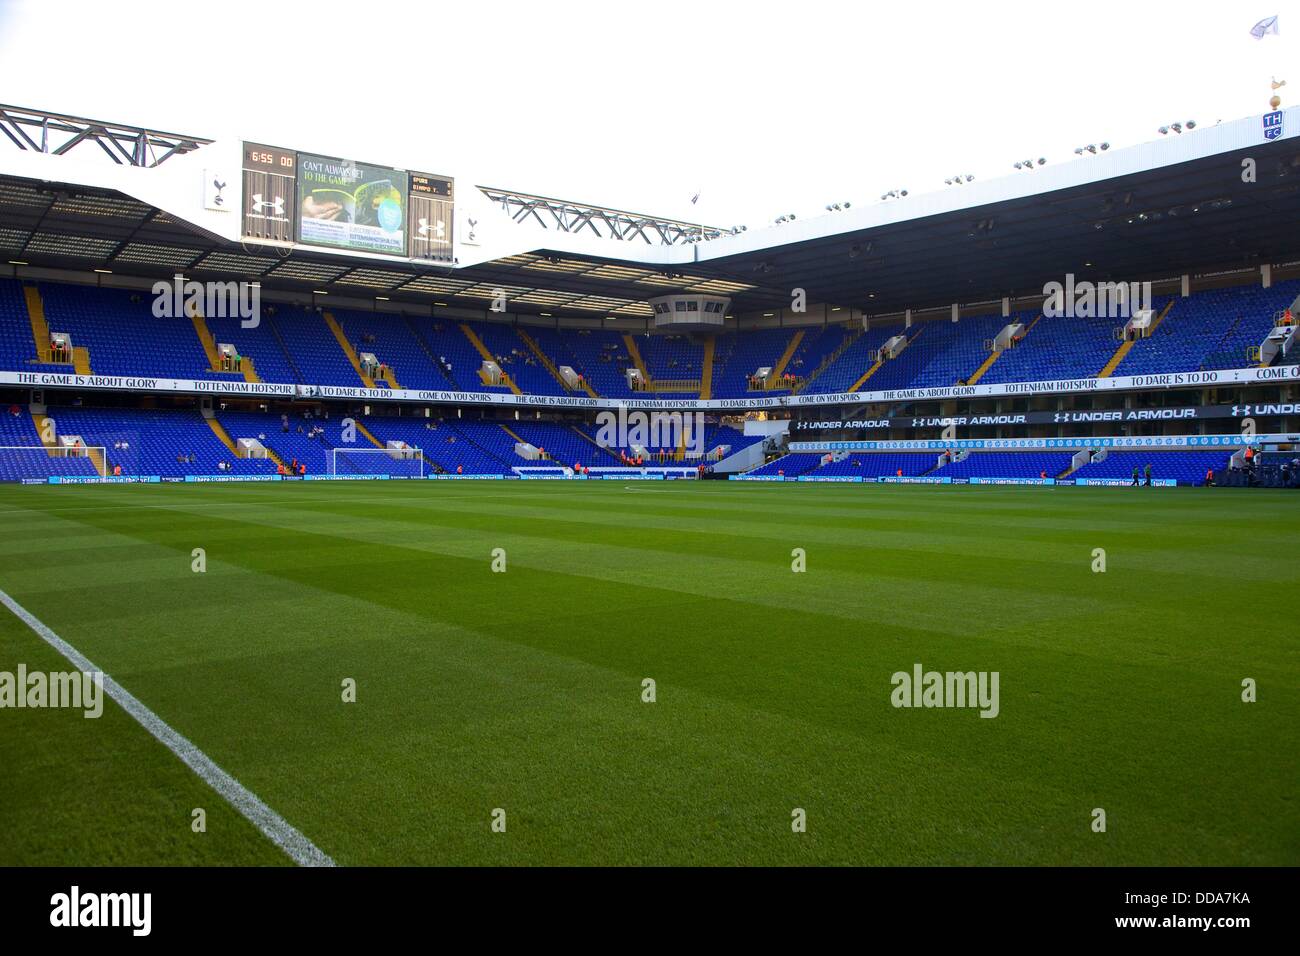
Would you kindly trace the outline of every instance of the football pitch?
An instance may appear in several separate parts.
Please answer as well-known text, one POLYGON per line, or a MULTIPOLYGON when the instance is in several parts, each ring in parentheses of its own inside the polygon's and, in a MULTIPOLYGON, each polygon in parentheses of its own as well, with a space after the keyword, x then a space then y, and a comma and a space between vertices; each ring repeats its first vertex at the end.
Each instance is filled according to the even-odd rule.
MULTIPOLYGON (((0 589, 97 666, 339 864, 906 864, 1272 865, 1300 863, 1300 676, 1295 609, 1296 495, 1283 492, 1195 489, 945 487, 687 482, 452 482, 0 487, 0 589), (895 674, 911 675, 920 672, 997 674, 997 707, 897 706, 895 674)), ((284 852, 115 703, 95 720, 74 709, 0 708, 0 864, 291 864, 284 852)), ((0 606, 0 672, 70 670, 70 665, 17 616, 0 606)))

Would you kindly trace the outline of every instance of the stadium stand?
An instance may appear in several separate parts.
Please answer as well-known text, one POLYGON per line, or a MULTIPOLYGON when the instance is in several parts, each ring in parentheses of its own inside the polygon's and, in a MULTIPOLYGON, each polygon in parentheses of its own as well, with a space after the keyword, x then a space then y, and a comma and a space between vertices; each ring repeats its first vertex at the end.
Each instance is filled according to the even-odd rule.
POLYGON ((51 476, 71 476, 92 477, 99 474, 90 457, 65 457, 63 453, 51 453, 38 446, 43 445, 32 416, 21 410, 16 416, 9 411, 0 412, 0 469, 0 480, 10 481, 51 476))
POLYGON ((1218 480, 1229 486, 1253 486, 1273 488, 1300 488, 1300 459, 1295 451, 1281 453, 1263 453, 1255 456, 1253 469, 1249 472, 1239 471, 1235 472, 1225 471, 1218 473, 1218 480))
POLYGON ((150 294, 55 283, 42 283, 39 288, 45 305, 46 319, 51 331, 70 333, 74 346, 89 348, 91 369, 97 374, 116 375, 147 375, 181 378, 207 378, 208 361, 190 320, 186 318, 158 319, 151 314, 150 294))
POLYGON ((1090 462, 1073 474, 1078 478, 1117 479, 1130 480, 1135 466, 1143 475, 1147 464, 1151 465, 1153 479, 1176 479, 1180 484, 1203 485, 1207 470, 1218 471, 1227 467, 1230 454, 1226 451, 1170 451, 1157 450, 1149 452, 1112 451, 1103 460, 1090 462))
MULTIPOLYGON (((763 391, 823 394, 845 391, 928 388, 978 380, 984 384, 1243 367, 1258 362, 1258 348, 1281 312, 1300 296, 1300 279, 1199 290, 1186 297, 1159 297, 1152 303, 1159 318, 1150 336, 1123 343, 1119 320, 1045 317, 1033 310, 918 323, 879 325, 863 331, 848 324, 730 331, 697 336, 457 321, 384 312, 267 304, 257 325, 218 316, 155 318, 149 293, 56 282, 28 286, 4 278, 0 283, 0 362, 6 370, 70 372, 74 363, 40 364, 37 341, 52 330, 69 332, 96 374, 356 387, 367 380, 357 357, 371 351, 392 373, 375 387, 510 393, 555 397, 578 395, 645 399, 648 393, 627 387, 627 369, 640 366, 649 374, 653 397, 742 399, 755 395, 758 368, 792 376, 763 391), (214 360, 217 343, 229 343, 248 361, 244 368, 221 371, 214 360), (993 355, 989 342, 1013 320, 1025 327, 1012 346, 993 355), (499 363, 509 380, 488 387, 478 373, 486 356, 499 363), (899 333, 910 337, 895 359, 877 361, 881 345, 899 333), (570 366, 584 379, 580 386, 561 381, 559 366, 570 366)), ((323 421, 290 412, 286 432, 281 410, 254 412, 252 402, 233 400, 208 421, 195 408, 143 410, 56 405, 60 430, 107 449, 107 462, 129 475, 212 475, 220 462, 234 474, 273 474, 278 463, 297 461, 318 475, 335 466, 343 409, 323 421), (268 450, 269 459, 238 459, 231 444, 239 438, 258 438, 268 450)), ((533 444, 564 466, 615 467, 633 450, 598 448, 595 424, 546 421, 394 417, 366 413, 357 447, 369 450, 397 440, 422 448, 429 471, 506 476, 530 462, 514 451, 517 440, 533 444)), ((941 467, 935 454, 853 454, 825 463, 820 455, 787 455, 751 471, 754 476, 872 477, 935 475, 954 479, 1059 477, 1070 471, 1069 453, 979 453, 941 467)), ((1159 452, 1149 455, 1156 477, 1197 484, 1226 466, 1227 452, 1159 452)), ((94 460, 56 459, 36 449, 10 455, 3 468, 9 478, 96 474, 94 460)), ((705 465, 762 440, 712 421, 704 437, 705 465)), ((1148 462, 1137 452, 1116 452, 1079 470, 1077 478, 1125 479, 1148 462)), ((5 434, 10 444, 39 445, 25 406, 20 416, 7 415, 5 434)), ((340 471, 362 471, 388 468, 383 455, 343 455, 340 471)), ((700 460, 670 448, 657 463, 692 465, 700 460)))
POLYGON ((290 464, 295 461, 304 464, 311 474, 328 473, 330 466, 329 451, 339 444, 340 421, 299 415, 223 410, 216 416, 232 439, 251 438, 258 440, 283 463, 290 464), (313 434, 318 428, 323 430, 313 434))
POLYGON ((1116 320, 1107 318, 1043 317, 1037 319, 1022 341, 1005 351, 980 379, 980 384, 990 385, 1026 381, 1096 377, 1114 353, 1118 344, 1113 335, 1116 320))
POLYGON ((913 477, 924 475, 935 470, 939 453, 932 452, 918 453, 908 452, 904 453, 854 453, 838 461, 832 461, 816 469, 813 474, 820 476, 859 476, 872 478, 894 476, 913 477))
MULTIPOLYGON (((258 380, 280 383, 309 384, 302 380, 269 322, 263 320, 253 327, 246 327, 239 318, 205 317, 203 320, 215 344, 232 344, 242 356, 250 358, 258 380)), ((214 377, 221 378, 230 377, 214 372, 214 377)))
POLYGON ((629 348, 639 351, 657 396, 667 398, 698 398, 699 382, 702 378, 703 346, 690 337, 679 333, 631 336, 629 348), (659 386, 671 382, 696 383, 693 387, 675 389, 659 386))
POLYGON ((1072 453, 1002 452, 973 452, 964 459, 944 465, 938 474, 954 478, 1058 478, 1071 468, 1072 453))
POLYGON ((490 323, 468 323, 483 343, 494 356, 502 368, 526 394, 547 395, 565 395, 569 392, 532 353, 523 340, 512 327, 490 323))
MULTIPOLYGON (((792 367, 793 354, 783 369, 780 364, 785 351, 797 336, 801 341, 806 334, 788 329, 765 329, 742 333, 732 332, 716 336, 712 377, 712 398, 740 398, 752 393, 749 387, 750 379, 759 368, 772 368, 774 377, 783 372, 797 376, 797 370, 792 367)), ((772 388, 774 393, 788 393, 789 388, 772 388)))
POLYGON ((764 477, 775 476, 793 477, 804 474, 818 467, 827 456, 823 453, 792 453, 777 458, 747 473, 751 476, 760 476, 764 477))
POLYGON ((356 387, 361 384, 359 377, 345 354, 329 331, 319 313, 294 307, 278 308, 274 315, 264 316, 262 321, 269 325, 284 343, 297 371, 308 384, 330 385, 356 387))
POLYGON ((709 454, 726 447, 726 454, 733 454, 759 442, 763 441, 763 435, 746 435, 741 431, 728 425, 712 424, 706 426, 704 436, 703 449, 709 454))
POLYGON ((1169 314, 1150 337, 1138 340, 1116 370, 1118 375, 1137 375, 1184 370, 1239 368, 1258 363, 1258 358, 1251 359, 1251 350, 1259 346, 1274 325, 1274 316, 1293 302, 1300 293, 1300 279, 1276 283, 1267 289, 1257 286, 1205 290, 1176 301, 1169 314))
MULTIPOLYGON (((939 465, 937 452, 874 452, 852 453, 835 462, 827 453, 797 453, 786 455, 748 473, 755 476, 822 477, 860 476, 865 479, 900 475, 904 477, 931 476, 961 480, 980 478, 987 480, 1057 478, 1070 474, 1072 452, 975 452, 960 461, 939 465)), ((1093 462, 1071 474, 1080 478, 1130 480, 1135 465, 1144 476, 1146 464, 1152 464, 1152 479, 1175 479, 1179 484, 1203 485, 1207 470, 1219 472, 1228 467, 1229 451, 1182 451, 1155 450, 1139 452, 1111 452, 1104 460, 1093 462)), ((1278 456, 1279 462, 1287 456, 1278 456)))
POLYGON ((870 389, 877 390, 954 385, 966 380, 980 365, 988 355, 983 343, 994 337, 1007 324, 1007 320, 1000 315, 966 318, 957 323, 934 321, 912 329, 908 347, 895 358, 885 362, 870 380, 870 389))
POLYGON ((902 331, 897 327, 880 327, 862 333, 851 339, 842 337, 837 346, 844 346, 837 358, 816 376, 803 391, 811 394, 837 392, 852 390, 854 386, 876 388, 873 378, 866 377, 875 364, 872 356, 888 339, 902 331), (870 386, 865 385, 867 381, 873 381, 870 386))
MULTIPOLYGON (((526 394, 561 396, 573 393, 546 365, 572 367, 603 397, 638 397, 627 387, 626 372, 639 355, 660 398, 697 398, 703 374, 704 341, 680 334, 624 335, 611 331, 530 327, 526 333, 543 355, 539 357, 515 327, 487 322, 461 323, 345 309, 324 313, 293 306, 270 306, 258 325, 247 328, 235 317, 155 318, 148 293, 44 282, 38 289, 49 329, 71 333, 74 345, 87 347, 95 374, 240 380, 241 372, 215 370, 208 346, 227 342, 248 358, 258 381, 341 386, 363 384, 352 357, 372 351, 404 388, 509 392, 509 384, 486 386, 478 374, 486 351, 526 394), (342 344, 331 333, 331 317, 344 337, 342 344), (669 391, 663 383, 683 383, 669 391)), ((1186 298, 1157 297, 1156 312, 1171 308, 1151 335, 1120 347, 1120 320, 1040 316, 1032 311, 918 323, 910 329, 888 324, 860 332, 838 325, 800 329, 781 328, 722 333, 713 339, 712 398, 740 398, 752 394, 749 378, 766 366, 801 380, 794 390, 811 393, 947 386, 970 380, 990 356, 989 343, 1011 320, 1025 323, 1027 334, 987 365, 979 381, 989 384, 1099 376, 1113 357, 1119 359, 1110 374, 1123 375, 1245 367, 1259 362, 1256 351, 1281 311, 1300 295, 1300 280, 1288 280, 1266 289, 1248 285, 1199 291, 1186 298), (887 339, 902 332, 910 341, 901 354, 873 369, 873 356, 887 339)), ((0 279, 0 359, 9 369, 66 370, 68 365, 39 365, 22 285, 0 279)))
POLYGON ((630 359, 622 335, 606 330, 561 330, 545 328, 529 329, 530 334, 557 366, 568 365, 587 380, 599 396, 609 398, 634 397, 626 381, 626 371, 630 366, 630 359))
POLYGON ((392 368, 396 379, 402 388, 423 389, 447 389, 455 386, 438 367, 436 359, 420 341, 410 323, 404 317, 385 313, 367 313, 337 309, 333 314, 357 353, 373 353, 380 362, 392 368))
POLYGON ((803 391, 814 391, 808 386, 827 368, 831 365, 839 352, 849 346, 861 330, 852 330, 846 325, 839 323, 806 330, 789 365, 789 371, 805 380, 803 391))
POLYGON ((24 297, 23 287, 17 282, 7 279, 0 279, 0 360, 6 368, 28 371, 68 371, 69 365, 63 364, 40 363, 38 359, 33 329, 24 297))
POLYGON ((209 475, 217 473, 222 462, 233 474, 274 474, 276 465, 270 459, 240 459, 197 411, 152 409, 142 410, 60 406, 46 411, 61 435, 80 435, 87 446, 104 446, 110 467, 120 466, 124 475, 150 475, 180 477, 190 474, 209 475))

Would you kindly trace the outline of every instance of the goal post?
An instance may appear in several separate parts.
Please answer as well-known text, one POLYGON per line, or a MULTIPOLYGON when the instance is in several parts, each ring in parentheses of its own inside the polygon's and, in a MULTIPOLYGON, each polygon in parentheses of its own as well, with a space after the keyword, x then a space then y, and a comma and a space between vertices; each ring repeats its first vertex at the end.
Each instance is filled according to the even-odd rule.
POLYGON ((391 477, 425 477, 425 460, 422 449, 413 447, 373 448, 352 448, 334 447, 330 453, 330 475, 336 476, 357 475, 387 475, 391 477))
POLYGON ((25 479, 41 479, 58 476, 63 477, 88 477, 107 478, 109 467, 105 446, 14 445, 10 446, 0 446, 0 480, 19 481, 25 479))

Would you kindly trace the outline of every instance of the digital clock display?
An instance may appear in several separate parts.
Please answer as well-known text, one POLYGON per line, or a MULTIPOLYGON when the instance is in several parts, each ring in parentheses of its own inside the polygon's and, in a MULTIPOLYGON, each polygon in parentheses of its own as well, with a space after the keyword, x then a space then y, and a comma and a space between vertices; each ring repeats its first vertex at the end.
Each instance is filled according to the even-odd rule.
POLYGON ((258 171, 277 172, 291 176, 296 172, 297 156, 296 151, 247 143, 244 150, 244 168, 258 171))

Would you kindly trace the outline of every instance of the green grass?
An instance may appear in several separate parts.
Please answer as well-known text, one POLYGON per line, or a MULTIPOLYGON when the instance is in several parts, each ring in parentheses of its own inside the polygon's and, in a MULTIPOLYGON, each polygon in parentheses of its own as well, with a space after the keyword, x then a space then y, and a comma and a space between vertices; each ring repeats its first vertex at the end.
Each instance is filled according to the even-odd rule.
MULTIPOLYGON (((1269 491, 613 483, 401 483, 0 488, 0 585, 342 864, 1298 864, 1300 683, 1293 604, 1297 497, 1269 491), (1001 716, 981 720, 973 710, 892 708, 891 673, 925 669, 999 671, 1001 716), (793 807, 807 810, 808 833, 791 833, 793 807), (791 573, 791 549, 807 550, 807 573, 791 573), (1258 703, 1240 701, 1244 677, 1258 681, 1258 703), (1107 810, 1107 833, 1090 831, 1092 808, 1107 810), (1107 573, 1091 573, 1093 548, 1107 549, 1107 573), (506 549, 508 572, 491 573, 492 549, 506 549), (207 573, 191 572, 191 549, 206 549, 207 573), (507 833, 490 832, 491 811, 506 809, 507 833), (657 681, 657 703, 641 702, 642 679, 657 681), (341 702, 343 679, 357 680, 358 702, 341 702)), ((113 704, 99 721, 68 711, 0 711, 0 863, 282 863, 279 852, 113 704), (208 833, 190 833, 190 810, 207 808, 208 833)), ((60 668, 58 657, 0 607, 0 670, 60 668)))

